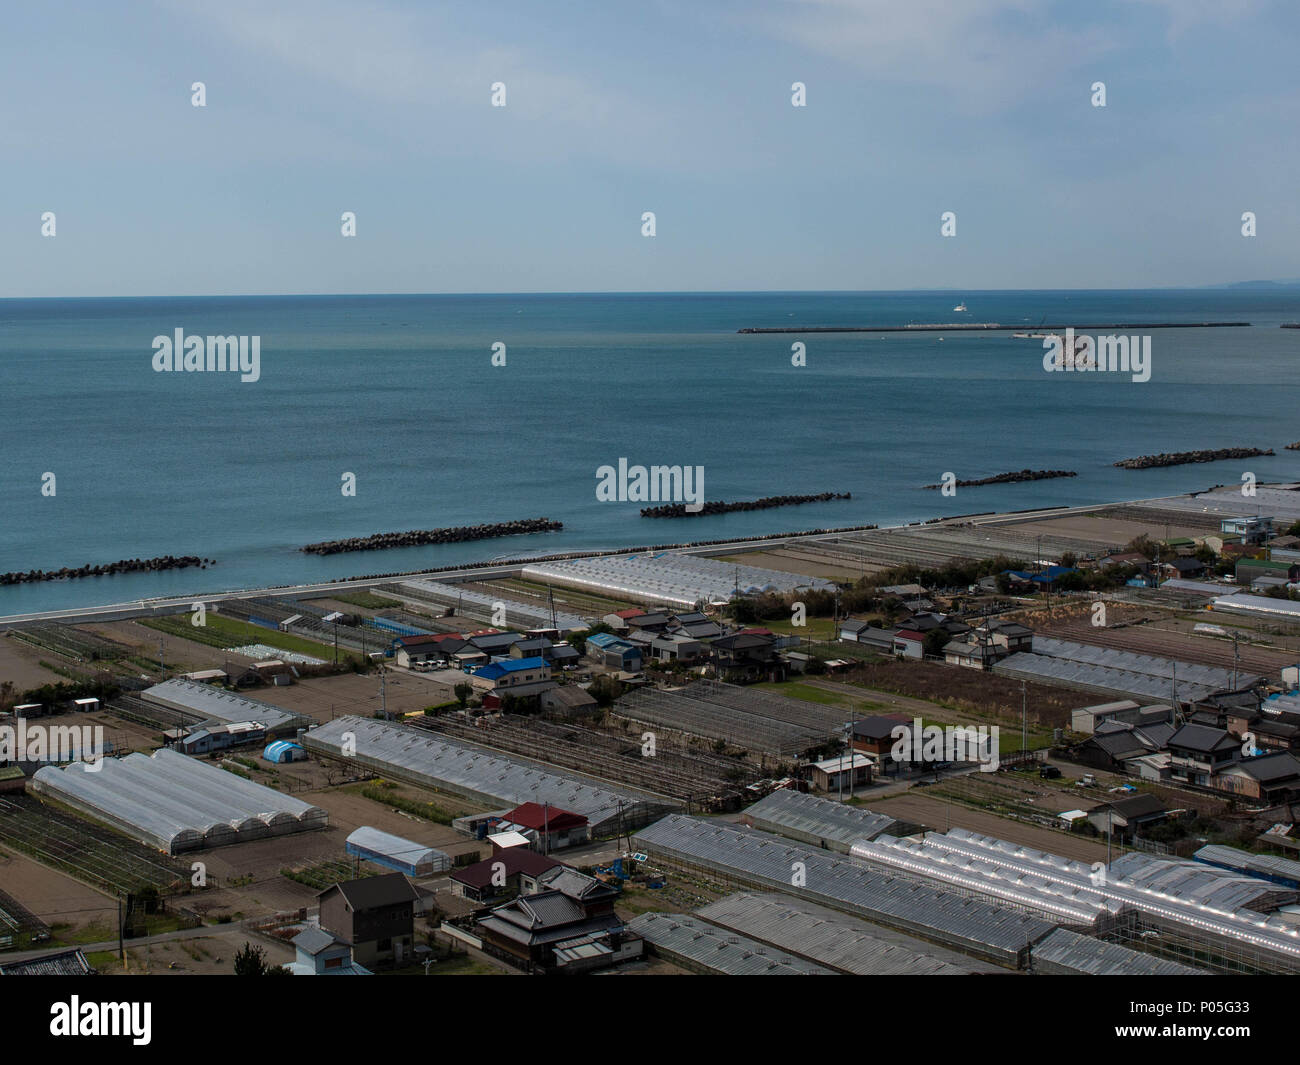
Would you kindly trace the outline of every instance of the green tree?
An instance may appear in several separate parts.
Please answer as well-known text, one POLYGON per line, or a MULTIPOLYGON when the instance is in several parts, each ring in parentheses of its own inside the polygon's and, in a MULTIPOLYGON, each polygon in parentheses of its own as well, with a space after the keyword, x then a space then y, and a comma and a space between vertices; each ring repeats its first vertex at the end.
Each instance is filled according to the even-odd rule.
POLYGON ((469 699, 473 694, 474 689, 472 685, 466 682, 455 684, 453 691, 456 698, 460 705, 461 710, 465 709, 469 699))
POLYGON ((266 960, 264 947, 255 946, 246 941, 243 947, 237 952, 234 962, 235 975, 262 976, 271 974, 282 967, 270 965, 266 960))

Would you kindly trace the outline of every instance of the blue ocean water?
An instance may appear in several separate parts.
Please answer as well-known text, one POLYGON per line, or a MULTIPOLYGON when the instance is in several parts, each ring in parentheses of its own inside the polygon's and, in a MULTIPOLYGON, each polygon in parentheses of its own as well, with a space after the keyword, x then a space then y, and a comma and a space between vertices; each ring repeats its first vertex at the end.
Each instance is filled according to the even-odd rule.
POLYGON ((1294 384, 1300 333, 1277 325, 1300 318, 1300 289, 1188 291, 407 296, 0 300, 4 459, 0 472, 0 572, 169 554, 212 556, 216 567, 0 588, 0 614, 414 569, 504 555, 716 538, 872 522, 889 524, 950 514, 1155 496, 1238 481, 1245 467, 1262 479, 1300 479, 1300 453, 1280 450, 1300 436, 1294 384), (1195 321, 1250 320, 1252 328, 1154 331, 1151 381, 1137 385, 1127 375, 1044 373, 1041 341, 977 334, 739 335, 740 326, 995 321, 1031 330, 1040 322, 1195 321), (852 492, 853 500, 673 521, 642 519, 638 503, 601 503, 595 498, 596 468, 622 457, 631 463, 703 465, 708 499, 741 500, 786 493, 852 492), (317 540, 546 515, 565 523, 563 533, 317 558, 296 549, 317 540), (260 335, 261 380, 242 384, 234 374, 154 373, 152 339, 180 327, 188 334, 260 335), (1114 460, 1145 453, 1225 446, 1274 447, 1277 457, 1146 471, 1115 470, 1114 460), (964 480, 1027 467, 1077 469, 1078 478, 963 489, 952 499, 922 488, 950 470, 964 480), (807 367, 790 366, 794 341, 807 345, 807 367), (491 345, 507 344, 507 366, 491 366, 491 345), (339 492, 344 472, 357 475, 356 497, 339 492), (57 495, 40 494, 46 471, 56 474, 57 495))

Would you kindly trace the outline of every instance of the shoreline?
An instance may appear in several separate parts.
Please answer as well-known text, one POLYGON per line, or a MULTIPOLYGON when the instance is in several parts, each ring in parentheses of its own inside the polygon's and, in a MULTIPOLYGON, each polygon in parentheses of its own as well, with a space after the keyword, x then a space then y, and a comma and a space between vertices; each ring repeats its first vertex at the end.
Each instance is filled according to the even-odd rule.
MULTIPOLYGON (((532 555, 524 558, 490 559, 417 570, 365 575, 359 574, 308 583, 193 592, 180 595, 153 597, 93 606, 63 608, 0 616, 0 631, 42 621, 58 621, 75 624, 184 612, 200 599, 206 603, 271 595, 307 598, 324 597, 338 591, 365 590, 382 584, 428 577, 444 580, 473 580, 496 579, 516 574, 526 565, 544 559, 532 555)), ((1112 500, 1104 503, 1058 504, 1003 511, 983 511, 918 520, 886 526, 871 523, 843 527, 772 533, 717 540, 622 546, 554 553, 545 559, 580 558, 666 550, 707 555, 763 550, 774 546, 857 532, 891 532, 967 524, 982 525, 1010 520, 1055 519, 1077 514, 1087 515, 1113 508, 1134 507, 1170 499, 1195 497, 1224 486, 1215 485, 1170 495, 1112 500)))

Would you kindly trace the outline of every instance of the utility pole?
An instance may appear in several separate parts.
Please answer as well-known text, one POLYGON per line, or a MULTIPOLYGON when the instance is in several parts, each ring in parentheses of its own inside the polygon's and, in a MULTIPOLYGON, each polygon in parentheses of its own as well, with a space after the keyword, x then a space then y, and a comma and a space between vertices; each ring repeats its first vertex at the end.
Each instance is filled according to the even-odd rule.
POLYGON ((388 713, 386 703, 386 670, 381 663, 380 672, 380 682, 381 710, 384 720, 388 720, 388 713))
POLYGON ((164 660, 165 642, 164 637, 160 635, 159 640, 159 663, 160 675, 165 679, 165 667, 164 660))
POLYGON ((1027 751, 1027 693, 1026 682, 1022 679, 1021 685, 1022 693, 1022 754, 1027 751))

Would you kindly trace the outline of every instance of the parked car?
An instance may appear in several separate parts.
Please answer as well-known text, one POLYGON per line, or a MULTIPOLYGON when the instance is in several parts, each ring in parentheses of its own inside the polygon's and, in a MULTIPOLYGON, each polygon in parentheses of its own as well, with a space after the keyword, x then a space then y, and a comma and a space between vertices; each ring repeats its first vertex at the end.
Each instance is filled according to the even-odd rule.
POLYGON ((1078 782, 1080 786, 1089 787, 1096 786, 1096 777, 1092 774, 1084 774, 1078 782))
POLYGON ((1039 770, 1039 777, 1045 779, 1056 779, 1062 776, 1061 770, 1058 767, 1050 765, 1044 765, 1039 770))

